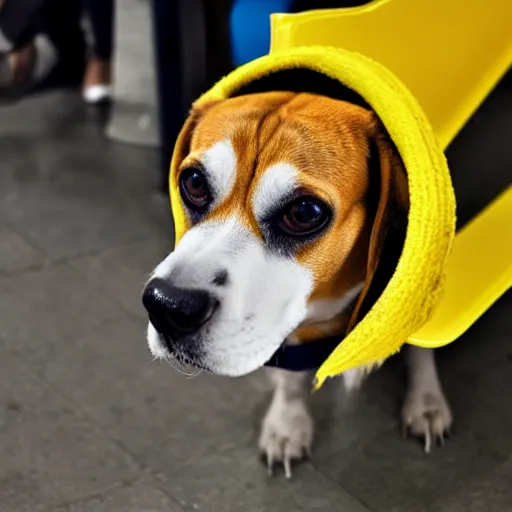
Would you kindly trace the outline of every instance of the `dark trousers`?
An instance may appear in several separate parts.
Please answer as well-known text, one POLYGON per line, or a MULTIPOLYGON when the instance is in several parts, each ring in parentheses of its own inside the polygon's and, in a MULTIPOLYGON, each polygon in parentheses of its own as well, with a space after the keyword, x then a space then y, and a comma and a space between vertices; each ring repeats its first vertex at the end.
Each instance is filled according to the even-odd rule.
POLYGON ((12 49, 16 49, 24 45, 32 39, 34 35, 38 30, 38 21, 40 18, 44 0, 6 0, 4 4, 0 9, 0 31, 4 37, 11 43, 12 49))
POLYGON ((93 42, 92 54, 102 59, 110 61, 113 50, 113 32, 114 0, 6 0, 0 11, 0 30, 5 38, 11 43, 14 50, 28 43, 36 34, 44 34, 53 42, 58 54, 58 64, 48 77, 36 89, 57 86, 80 85, 82 80, 85 67, 86 55, 85 39, 81 26, 81 19, 84 14, 89 17, 93 42))
POLYGON ((70 55, 77 56, 78 52, 83 51, 83 36, 81 28, 81 19, 84 14, 89 18, 92 31, 93 46, 92 53, 103 60, 111 60, 113 49, 113 32, 114 0, 6 0, 0 11, 0 30, 6 39, 10 41, 14 50, 28 43, 37 33, 45 33, 53 43, 64 60, 70 55))
POLYGON ((83 2, 85 13, 89 18, 92 31, 93 46, 93 55, 103 60, 110 60, 113 54, 114 32, 113 28, 114 18, 114 0, 82 0, 83 2))

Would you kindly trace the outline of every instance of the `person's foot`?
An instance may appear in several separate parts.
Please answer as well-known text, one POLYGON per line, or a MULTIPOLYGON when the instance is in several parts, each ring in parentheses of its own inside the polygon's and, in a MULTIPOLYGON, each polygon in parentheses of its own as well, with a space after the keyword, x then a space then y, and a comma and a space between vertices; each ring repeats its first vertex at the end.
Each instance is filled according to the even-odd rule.
POLYGON ((83 90, 83 97, 86 103, 93 105, 103 104, 110 101, 111 93, 111 68, 110 61, 103 60, 96 57, 91 57, 88 63, 84 79, 83 90))
POLYGON ((31 43, 19 49, 2 55, 0 67, 0 88, 3 90, 12 90, 17 88, 20 84, 24 82, 31 76, 36 56, 35 46, 31 43))
POLYGON ((56 65, 57 59, 57 55, 54 47, 47 37, 43 35, 38 35, 31 42, 20 48, 7 53, 0 54, 0 99, 15 99, 21 97, 25 92, 45 79, 56 65))

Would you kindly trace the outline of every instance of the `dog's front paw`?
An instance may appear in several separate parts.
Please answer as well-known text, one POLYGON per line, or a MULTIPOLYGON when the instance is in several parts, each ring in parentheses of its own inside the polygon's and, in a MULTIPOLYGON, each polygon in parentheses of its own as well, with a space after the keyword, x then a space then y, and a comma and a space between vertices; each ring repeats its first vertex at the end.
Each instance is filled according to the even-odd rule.
POLYGON ((441 444, 444 444, 444 436, 448 433, 453 421, 452 414, 448 403, 441 390, 418 390, 412 389, 407 396, 402 411, 402 419, 405 432, 409 432, 414 436, 424 438, 424 444, 425 452, 429 453, 431 449, 433 439, 441 444))
POLYGON ((301 400, 285 401, 275 400, 271 405, 264 420, 259 441, 259 448, 266 457, 269 473, 272 474, 275 463, 283 463, 286 478, 292 478, 292 462, 309 456, 313 437, 313 422, 305 402, 301 400))

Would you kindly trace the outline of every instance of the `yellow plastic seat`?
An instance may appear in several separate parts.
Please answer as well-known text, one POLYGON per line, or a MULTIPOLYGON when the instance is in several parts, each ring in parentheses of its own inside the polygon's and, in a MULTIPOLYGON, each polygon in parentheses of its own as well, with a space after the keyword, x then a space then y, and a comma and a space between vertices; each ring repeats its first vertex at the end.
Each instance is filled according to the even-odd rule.
POLYGON ((327 10, 308 11, 300 14, 274 14, 271 18, 271 53, 297 47, 314 45, 331 46, 361 53, 385 66, 399 78, 416 97, 434 129, 441 147, 445 149, 512 63, 512 0, 489 0, 483 4, 480 0, 430 0, 426 3, 415 0, 375 0, 361 7, 327 10))
POLYGON ((448 344, 460 336, 497 300, 512 286, 512 185, 457 234, 446 267, 446 278, 443 296, 431 319, 410 338, 407 342, 420 346, 433 348, 448 344))
MULTIPOLYGON (((363 54, 381 63, 396 75, 413 93, 427 115, 442 149, 446 148, 510 66, 512 62, 512 0, 489 0, 484 4, 478 0, 431 0, 425 3, 412 0, 376 0, 360 7, 343 9, 311 11, 299 14, 273 14, 271 20, 271 54, 301 46, 320 45, 342 48, 363 54)), ((512 284, 512 186, 456 235, 446 270, 445 292, 431 319, 409 339, 408 343, 426 347, 438 347, 452 342, 467 330, 512 284)))

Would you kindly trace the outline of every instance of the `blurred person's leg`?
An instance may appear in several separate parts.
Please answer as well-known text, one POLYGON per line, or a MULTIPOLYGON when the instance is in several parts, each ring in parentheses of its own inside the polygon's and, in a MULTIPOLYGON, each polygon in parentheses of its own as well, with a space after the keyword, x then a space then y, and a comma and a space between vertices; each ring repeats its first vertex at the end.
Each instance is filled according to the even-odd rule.
POLYGON ((85 37, 81 27, 81 20, 82 12, 80 0, 45 0, 39 21, 39 27, 40 33, 46 33, 57 49, 58 53, 58 64, 49 77, 41 86, 45 87, 52 86, 80 86, 84 75, 86 51, 85 37))
POLYGON ((161 146, 161 163, 160 168, 161 188, 164 193, 168 194, 168 183, 169 167, 172 156, 175 141, 185 119, 190 106, 185 99, 186 94, 182 85, 183 66, 182 61, 182 46, 179 2, 164 0, 152 0, 152 20, 155 54, 159 117, 161 146))
POLYGON ((38 10, 42 4, 43 0, 0 0, 0 53, 6 53, 23 46, 27 43, 31 41, 36 30, 34 23, 38 10))
POLYGON ((90 51, 84 82, 83 92, 84 98, 87 102, 92 104, 101 103, 110 99, 111 68, 114 40, 113 34, 114 30, 114 0, 84 0, 85 10, 89 20, 92 34, 92 47, 90 51))
POLYGON ((80 84, 83 74, 85 45, 80 26, 80 5, 78 0, 0 0, 0 98, 18 98, 27 92, 55 86, 75 86, 80 84))
POLYGON ((0 0, 0 93, 4 96, 18 96, 35 83, 45 78, 56 64, 56 50, 53 44, 49 39, 47 35, 39 33, 38 19, 43 5, 43 0, 0 0))

